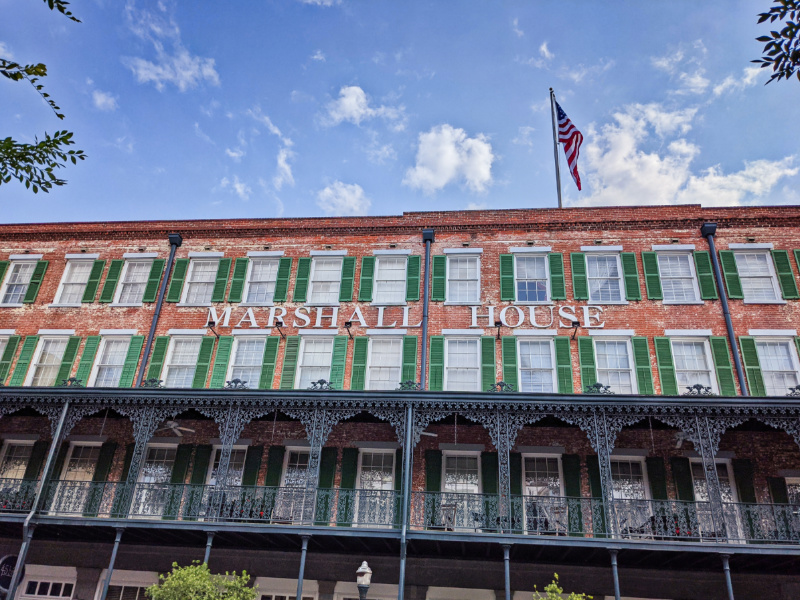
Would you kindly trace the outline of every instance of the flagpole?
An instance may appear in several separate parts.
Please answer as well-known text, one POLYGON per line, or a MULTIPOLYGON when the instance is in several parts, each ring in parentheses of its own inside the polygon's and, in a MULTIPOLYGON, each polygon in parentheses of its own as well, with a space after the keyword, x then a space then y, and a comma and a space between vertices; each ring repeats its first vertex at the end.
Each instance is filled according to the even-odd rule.
POLYGON ((558 138, 555 111, 555 101, 553 88, 549 88, 550 93, 552 126, 553 132, 554 150, 555 168, 557 188, 558 207, 562 209, 562 201, 560 175, 558 149, 558 138))

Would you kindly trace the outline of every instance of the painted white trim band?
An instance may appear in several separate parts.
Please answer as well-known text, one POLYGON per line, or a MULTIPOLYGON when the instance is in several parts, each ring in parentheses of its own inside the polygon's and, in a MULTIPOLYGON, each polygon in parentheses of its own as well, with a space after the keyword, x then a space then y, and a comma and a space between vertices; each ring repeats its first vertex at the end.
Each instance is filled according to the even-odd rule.
POLYGON ((192 335, 205 335, 210 332, 206 329, 169 329, 167 333, 171 336, 192 335))
POLYGON ((522 337, 537 336, 550 337, 554 337, 558 335, 557 330, 553 329, 521 329, 517 328, 512 331, 514 336, 522 337))
POLYGON ((765 337, 769 336, 780 337, 797 337, 797 331, 793 329, 787 329, 783 330, 775 329, 750 329, 748 332, 750 336, 759 337, 765 337))
POLYGON ((37 335, 75 335, 75 329, 40 329, 37 333, 37 335))
POLYGON ((95 260, 99 258, 99 253, 95 253, 91 254, 87 253, 68 253, 64 255, 66 260, 83 260, 81 259, 90 260, 95 260))
POLYGON ((158 257, 158 252, 146 253, 134 253, 123 253, 123 259, 154 259, 158 257))
POLYGON ((712 330, 708 329, 698 329, 694 330, 682 329, 666 329, 664 335, 668 337, 710 337, 712 334, 712 330))
POLYGON ((653 244, 651 247, 653 251, 661 251, 665 252, 672 251, 694 251, 696 247, 695 244, 653 244))
POLYGON ((366 329, 366 336, 390 336, 394 335, 398 336, 407 334, 407 329, 366 329))
POLYGON ((547 253, 551 252, 551 246, 533 246, 529 247, 511 247, 509 251, 513 254, 536 253, 547 253))
POLYGON ((310 250, 310 256, 346 256, 348 251, 346 250, 310 250))
POLYGON ((338 328, 329 328, 325 329, 298 329, 298 334, 302 335, 335 336, 340 334, 338 328))
POLYGON ((407 249, 378 249, 373 251, 373 255, 377 256, 386 255, 411 255, 413 250, 407 249))
POLYGON ((281 257, 285 255, 285 251, 281 250, 276 251, 248 251, 247 257, 254 258, 281 257))
POLYGON ((41 260, 43 256, 42 254, 13 254, 9 256, 9 260, 13 261, 16 260, 41 260))
POLYGON ((608 246, 604 245, 595 245, 591 246, 581 246, 581 252, 599 252, 614 253, 623 251, 623 246, 619 245, 608 246))
POLYGON ((207 259, 216 258, 221 258, 224 256, 224 252, 189 252, 188 255, 189 258, 207 259))
POLYGON ((460 248, 444 248, 443 251, 444 255, 451 254, 482 254, 484 249, 480 248, 462 247, 460 248))
POLYGON ((731 250, 770 250, 774 248, 774 245, 771 243, 730 243, 727 247, 731 250))
POLYGON ((589 331, 589 336, 593 337, 598 336, 605 336, 632 337, 635 335, 635 330, 629 329, 611 330, 613 329, 605 329, 601 330, 593 329, 589 331))
POLYGON ((441 335, 448 336, 480 336, 484 335, 484 329, 442 329, 441 335))
POLYGON ((132 336, 137 334, 139 330, 133 329, 99 329, 99 336, 132 336))

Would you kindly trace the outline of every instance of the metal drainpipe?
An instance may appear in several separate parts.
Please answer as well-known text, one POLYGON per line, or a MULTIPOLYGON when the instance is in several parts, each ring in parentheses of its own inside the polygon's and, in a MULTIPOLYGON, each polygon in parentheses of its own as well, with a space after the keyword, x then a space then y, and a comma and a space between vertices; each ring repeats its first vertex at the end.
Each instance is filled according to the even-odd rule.
POLYGON ((504 574, 505 596, 505 600, 511 600, 510 568, 510 544, 504 544, 502 545, 504 557, 504 574))
POLYGON ((404 461, 403 482, 402 513, 401 545, 400 560, 400 567, 398 589, 398 600, 404 600, 405 575, 406 571, 408 521, 410 513, 411 485, 412 478, 411 477, 413 442, 413 406, 410 402, 406 409, 404 452, 403 457, 404 461))
POLYGON ((152 346, 153 341, 163 303, 164 296, 173 265, 176 249, 182 245, 182 236, 177 233, 168 234, 168 239, 171 246, 165 273, 160 286, 155 309, 144 351, 139 371, 134 384, 134 388, 139 388, 141 385, 152 346))
POLYGON ((119 546, 124 529, 125 528, 118 528, 117 531, 111 556, 105 579, 104 578, 103 588, 99 600, 106 600, 111 579, 113 575, 114 568, 119 546))
POLYGON ((297 589, 295 599, 302 599, 305 566, 308 544, 310 538, 309 534, 301 536, 302 542, 300 564, 297 589))
POLYGON ((750 395, 747 387, 732 323, 726 292, 716 252, 714 238, 717 228, 717 223, 704 223, 701 228, 701 233, 707 240, 710 251, 712 263, 719 293, 727 330, 728 339, 731 347, 736 371, 742 395, 746 397, 750 395))
POLYGON ((430 295, 430 265, 431 257, 430 253, 431 245, 434 241, 434 229, 423 229, 422 236, 425 243, 425 259, 424 282, 423 308, 422 331, 421 373, 421 390, 427 390, 427 371, 428 323, 428 315, 430 295))

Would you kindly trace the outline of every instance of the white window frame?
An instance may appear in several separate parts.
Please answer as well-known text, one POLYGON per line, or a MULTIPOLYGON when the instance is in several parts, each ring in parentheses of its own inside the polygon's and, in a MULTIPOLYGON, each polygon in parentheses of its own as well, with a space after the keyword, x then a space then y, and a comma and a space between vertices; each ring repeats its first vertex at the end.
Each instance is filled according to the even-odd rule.
MULTIPOLYGON (((217 452, 223 450, 224 446, 223 444, 213 444, 207 472, 204 480, 206 485, 211 485, 211 476, 213 472, 217 452)), ((245 462, 243 462, 243 470, 246 463, 246 455, 248 446, 245 444, 233 444, 230 451, 241 450, 245 451, 245 462)), ((216 481, 214 485, 219 484, 216 481)), ((230 470, 230 462, 228 467, 230 470)))
MULTIPOLYGON (((280 484, 280 488, 286 487, 286 477, 290 455, 292 452, 299 453, 305 453, 309 455, 309 466, 310 464, 310 458, 311 450, 310 446, 293 446, 287 445, 285 449, 282 468, 280 484)), ((298 487, 292 487, 291 489, 303 489, 298 487)))
MULTIPOLYGON (((268 334, 263 336, 259 335, 253 336, 246 335, 244 336, 234 336, 233 343, 226 373, 226 381, 229 381, 233 379, 232 375, 235 367, 235 359, 238 355, 239 345, 241 341, 264 340, 265 348, 266 345, 268 334)), ((248 382, 248 387, 252 389, 257 388, 259 382, 248 382)), ((263 353, 262 356, 261 370, 263 370, 263 353)))
MULTIPOLYGON (((774 265, 774 261, 770 249, 758 248, 740 248, 733 249, 734 259, 736 262, 736 256, 740 254, 762 254, 767 256, 766 264, 769 271, 769 276, 775 295, 775 300, 758 300, 748 299, 742 284, 743 300, 743 304, 786 304, 782 292, 777 276, 774 265)), ((740 282, 747 277, 739 274, 740 282)), ((737 273, 738 271, 738 261, 737 263, 737 273)))
MULTIPOLYGON (((95 355, 92 368, 88 382, 86 387, 94 387, 97 376, 100 366, 99 361, 102 354, 108 341, 120 341, 127 338, 128 344, 128 352, 130 349, 130 344, 132 336, 133 335, 117 334, 115 335, 106 335, 102 336, 95 355)), ((124 370, 124 360, 122 366, 124 370)))
MULTIPOLYGON (((130 570, 114 569, 109 584, 110 586, 146 588, 158 583, 158 573, 154 571, 136 571, 130 570)), ((94 600, 99 600, 104 586, 104 582, 107 576, 108 570, 104 568, 100 576, 94 600)))
MULTIPOLYGON (((554 338, 549 336, 516 336, 517 349, 517 376, 516 389, 522 391, 522 386, 521 343, 526 342, 548 342, 550 350, 552 369, 551 367, 553 389, 553 393, 558 393, 558 382, 554 338)), ((525 392, 528 393, 539 393, 537 392, 525 392)))
MULTIPOLYGON (((145 257, 144 256, 140 258, 126 258, 117 283, 113 300, 111 306, 143 306, 143 300, 139 302, 120 302, 120 298, 124 287, 125 279, 127 275, 130 264, 134 262, 148 262, 152 270, 153 258, 145 257)), ((145 288, 146 290, 147 281, 145 281, 145 288)), ((142 296, 144 296, 144 290, 142 296)))
MULTIPOLYGON (((676 363, 673 342, 692 342, 701 341, 703 342, 706 358, 710 367, 710 371, 711 389, 713 394, 719 394, 719 390, 717 378, 716 367, 710 345, 710 341, 708 337, 704 335, 695 337, 679 336, 669 336, 670 342, 670 350, 672 354, 673 362, 676 373, 676 381, 678 371, 676 363)), ((678 382, 679 392, 681 386, 678 382)))
MULTIPOLYGON (((41 260, 42 255, 27 255, 23 258, 9 257, 9 265, 4 276, 2 286, 0 286, 0 307, 20 307, 24 306, 24 302, 12 303, 7 303, 3 302, 8 286, 8 280, 14 268, 15 264, 24 263, 32 263, 35 271, 37 261, 41 260)), ((28 290, 26 286, 26 291, 21 295, 23 300, 28 290)), ((29 288, 30 283, 29 281, 28 286, 29 288)), ((33 270, 31 274, 33 276, 33 270)))
MULTIPOLYGON (((81 441, 79 442, 70 442, 59 476, 59 481, 63 481, 68 470, 70 461, 73 455, 74 449, 77 447, 101 447, 103 442, 97 441, 81 441)), ((90 479, 86 481, 92 481, 90 479)))
POLYGON ((392 485, 395 486, 395 479, 396 475, 395 470, 396 454, 396 450, 379 448, 381 449, 365 447, 359 449, 357 469, 356 489, 362 489, 361 481, 362 471, 362 462, 363 454, 366 452, 373 454, 382 454, 391 455, 392 459, 391 465, 392 469, 392 485))
POLYGON ((514 282, 514 297, 517 298, 514 303, 521 305, 553 305, 552 295, 549 258, 549 252, 517 252, 512 254, 513 258, 514 282), (537 301, 519 300, 517 283, 520 280, 518 276, 517 261, 521 258, 540 258, 544 259, 545 265, 545 270, 546 292, 547 298, 543 301, 537 301))
POLYGON ((77 584, 77 572, 75 567, 61 567, 49 565, 43 565, 31 564, 26 566, 26 570, 25 577, 21 579, 17 592, 16 598, 24 600, 29 599, 37 599, 68 600, 75 597, 77 584), (72 585, 72 592, 70 596, 42 596, 35 594, 25 594, 29 581, 57 583, 72 585))
MULTIPOLYGON (((170 339, 160 378, 166 383, 169 374, 169 370, 171 367, 172 358, 177 340, 189 339, 192 340, 199 340, 200 344, 202 344, 202 334, 193 335, 185 334, 170 334, 170 339)), ((175 388, 178 389, 190 389, 191 386, 184 388, 175 388)), ((198 357, 199 353, 200 346, 198 346, 198 357)))
POLYGON ((660 256, 684 256, 688 257, 688 261, 695 297, 695 301, 668 300, 664 298, 661 303, 668 305, 686 305, 705 304, 701 297, 694 259, 692 250, 682 250, 666 251, 662 250, 656 252, 656 259, 659 275, 659 279, 662 284, 663 289, 663 279, 660 262, 660 256))
POLYGON ((402 299, 397 301, 391 302, 376 300, 371 301, 371 305, 376 306, 406 306, 407 302, 406 298, 408 273, 408 254, 397 253, 398 254, 385 254, 375 256, 375 267, 373 277, 373 297, 377 296, 377 281, 381 263, 390 260, 401 260, 403 264, 404 277, 402 279, 404 286, 401 294, 402 299))
POLYGON ((565 497, 565 487, 562 458, 562 453, 523 452, 522 455, 521 489, 523 490, 523 497, 536 497, 534 496, 529 496, 526 492, 525 460, 529 458, 535 458, 556 459, 557 463, 559 478, 559 493, 558 497, 565 497))
POLYGON ((445 337, 444 342, 444 364, 443 385, 444 391, 466 391, 464 390, 450 390, 449 387, 449 341, 462 340, 474 341, 476 345, 478 380, 478 389, 468 391, 481 391, 481 370, 482 366, 481 359, 481 336, 477 335, 465 336, 467 335, 450 335, 445 337))
MULTIPOLYGON (((788 344, 790 358, 795 373, 800 383, 800 360, 797 354, 797 348, 794 339, 791 337, 773 336, 754 336, 754 341, 756 345, 756 351, 759 361, 760 368, 763 376, 764 371, 764 367, 762 359, 758 352, 758 342, 776 342, 788 344)), ((781 395, 786 395, 788 392, 788 388, 787 391, 781 395)), ((764 383, 766 391, 766 380, 764 383)))
MULTIPOLYGON (((39 360, 46 340, 59 339, 67 340, 67 345, 71 334, 62 334, 58 335, 52 334, 41 334, 34 352, 28 365, 28 369, 26 375, 23 385, 26 386, 31 386, 36 371, 35 367, 39 360)), ((63 355, 62 353, 61 361, 63 362, 63 355)))
POLYGON ((587 284, 587 289, 589 297, 588 303, 595 305, 626 305, 630 303, 626 300, 626 294, 624 278, 624 273, 622 267, 620 251, 597 251, 585 252, 587 284), (616 261, 619 275, 617 279, 620 293, 620 300, 616 301, 610 301, 596 300, 591 297, 592 293, 590 283, 592 279, 589 274, 589 262, 590 258, 597 258, 599 257, 614 257, 616 261))
POLYGON ((474 252, 468 252, 453 254, 447 254, 446 267, 446 282, 445 305, 467 306, 480 305, 481 301, 482 284, 481 265, 482 252, 476 251, 474 252), (450 288, 451 286, 450 268, 451 259, 460 259, 462 258, 469 258, 477 260, 477 292, 478 296, 476 300, 472 301, 460 301, 452 300, 450 288))
MULTIPOLYGON (((715 457, 714 459, 714 463, 724 463, 726 467, 729 481, 731 483, 732 503, 738 503, 739 501, 738 496, 737 483, 734 476, 731 459, 715 457)), ((693 492, 694 494, 694 478, 692 472, 692 466, 696 464, 700 465, 702 468, 702 457, 690 457, 690 474, 692 482, 693 492)))
POLYGON ((322 255, 320 256, 312 256, 311 267, 309 274, 307 299, 306 306, 322 307, 327 306, 337 306, 341 305, 338 299, 339 295, 337 290, 335 302, 318 302, 312 300, 314 289, 314 280, 318 260, 339 260, 339 289, 341 289, 342 272, 343 268, 344 255, 322 255))
MULTIPOLYGON (((142 483, 141 479, 143 472, 143 468, 147 461, 147 456, 150 448, 161 449, 161 448, 172 449, 176 449, 176 453, 179 444, 170 442, 147 442, 143 455, 141 463, 142 468, 139 473, 136 483, 142 483)), ((173 471, 174 469, 174 460, 173 462, 173 471)))
MULTIPOLYGON (((264 597, 270 600, 276 597, 296 597, 297 578, 293 579, 272 577, 253 577, 252 582, 257 589, 256 600, 260 600, 264 597)), ((304 579, 304 585, 303 589, 302 600, 317 600, 318 596, 318 584, 316 580, 312 580, 304 579)))
MULTIPOLYGON (((651 500, 651 494, 649 478, 645 457, 640 456, 620 455, 612 454, 609 458, 609 470, 610 468, 610 463, 615 461, 632 463, 635 462, 640 464, 642 471, 643 478, 642 482, 644 490, 644 500, 651 500)), ((627 498, 622 500, 639 501, 643 499, 627 498)), ((612 475, 612 489, 613 487, 613 473, 612 475)))
POLYGON ((15 330, 0 330, 0 358, 4 353, 6 348, 9 340, 11 336, 15 334, 15 330))
MULTIPOLYGON (((793 485, 800 486, 800 476, 795 476, 791 477, 785 477, 785 481, 787 486, 787 494, 788 492, 788 487, 793 485)), ((791 503, 791 498, 789 498, 789 506, 799 506, 791 503)), ((774 499, 772 499, 770 494, 770 499, 774 504, 774 499)))
POLYGON ((483 494, 482 466, 481 463, 481 451, 465 450, 444 450, 442 453, 441 482, 441 488, 440 493, 457 494, 465 494, 469 492, 451 492, 445 490, 446 482, 447 458, 457 456, 465 456, 474 457, 477 463, 478 483, 478 490, 476 494, 483 494))
MULTIPOLYGON (((216 262, 217 266, 217 274, 219 271, 219 265, 222 255, 215 255, 211 256, 195 256, 191 257, 184 282, 181 296, 181 300, 178 306, 211 306, 212 302, 211 298, 206 302, 187 302, 191 283, 200 283, 198 282, 190 282, 192 275, 197 264, 203 262, 216 262)), ((216 275, 211 283, 212 287, 212 298, 213 296, 213 288, 216 282, 216 275)))
MULTIPOLYGON (((49 306, 58 307, 79 307, 82 305, 82 301, 71 303, 66 303, 62 302, 62 296, 66 282, 66 276, 72 265, 79 263, 89 263, 93 267, 95 260, 93 257, 87 257, 85 258, 67 258, 64 270, 58 287, 55 295, 54 302, 49 306)), ((87 281, 84 285, 84 294, 88 283, 88 277, 87 281)), ((90 269, 90 277, 91 275, 91 267, 90 269)))
POLYGON ((276 263, 275 278, 275 285, 277 284, 277 277, 281 256, 250 256, 249 258, 242 297, 242 301, 239 305, 246 306, 263 306, 270 307, 274 305, 274 294, 275 286, 273 287, 273 302, 251 302, 247 300, 251 284, 252 271, 254 266, 254 261, 267 261, 276 263))
MULTIPOLYGON (((0 448, 0 465, 2 465, 5 460, 9 446, 29 446, 32 448, 34 444, 34 440, 27 440, 16 439, 13 437, 7 437, 2 440, 2 448, 0 448)), ((29 461, 30 463, 30 456, 29 461)))
POLYGON ((397 339, 400 344, 399 362, 398 366, 400 379, 397 383, 398 387, 402 379, 403 357, 403 336, 398 336, 395 338, 383 335, 385 336, 369 336, 365 381, 364 384, 366 390, 370 390, 371 374, 373 355, 373 343, 376 339, 381 341, 391 339, 397 339))
MULTIPOLYGON (((629 368, 632 384, 632 390, 631 394, 635 395, 639 394, 638 385, 638 379, 633 354, 631 337, 626 336, 592 336, 593 348, 595 355, 595 369, 597 373, 600 369, 598 363, 598 359, 597 342, 618 342, 622 341, 626 343, 629 364, 629 368)), ((607 382, 601 380, 598 374, 598 381, 604 385, 611 385, 607 382)))
MULTIPOLYGON (((302 358, 304 355, 307 338, 301 335, 299 351, 294 384, 294 389, 298 389, 302 374, 302 358)), ((326 335, 318 336, 311 336, 310 339, 313 340, 327 339, 331 341, 331 355, 330 353, 331 360, 328 366, 328 376, 326 380, 330 381, 330 373, 332 366, 332 362, 335 340, 334 341, 335 334, 331 334, 330 336, 326 335)))

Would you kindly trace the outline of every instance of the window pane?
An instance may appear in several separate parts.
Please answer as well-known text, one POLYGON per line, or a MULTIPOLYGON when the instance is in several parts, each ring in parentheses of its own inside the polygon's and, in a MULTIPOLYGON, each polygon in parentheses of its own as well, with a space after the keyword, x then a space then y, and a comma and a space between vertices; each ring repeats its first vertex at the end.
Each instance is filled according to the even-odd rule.
POLYGON ((185 302, 195 304, 205 304, 211 302, 211 298, 219 265, 219 260, 193 260, 191 262, 189 276, 186 283, 187 287, 185 302))
POLYGON ((561 487, 558 463, 558 459, 546 457, 525 457, 525 494, 535 496, 561 496, 561 487))
POLYGON ((60 297, 56 302, 64 304, 77 304, 81 302, 94 262, 87 260, 71 260, 67 262, 64 274, 60 297))
POLYGON ((152 261, 148 260, 142 261, 126 261, 118 302, 128 304, 139 304, 142 302, 144 293, 152 266, 152 261))
POLYGON ((448 277, 448 301, 453 302, 478 302, 480 298, 478 282, 479 274, 479 259, 476 257, 454 257, 448 257, 447 269, 448 277))
POLYGON ((611 460, 611 468, 613 487, 613 494, 614 498, 625 499, 645 499, 646 497, 642 464, 637 461, 611 460))
POLYGON ((248 383, 250 388, 256 388, 259 382, 262 368, 265 343, 265 338, 243 339, 236 339, 236 348, 234 357, 232 362, 231 379, 239 379, 248 383))
POLYGON ((36 362, 33 366, 33 376, 31 382, 31 386, 53 386, 56 382, 56 378, 60 365, 68 340, 65 336, 62 338, 45 338, 40 341, 41 349, 36 362))
POLYGON ((631 364, 628 349, 628 343, 622 340, 612 341, 604 341, 596 340, 595 349, 597 364, 597 376, 600 383, 610 386, 614 393, 629 394, 634 394, 631 364))
MULTIPOLYGON (((245 449, 231 449, 227 478, 227 484, 235 486, 240 486, 242 481, 246 451, 245 449)), ((217 481, 219 464, 221 456, 222 449, 218 448, 215 452, 215 456, 213 465, 209 480, 209 485, 215 485, 217 481)))
POLYGON ((271 303, 273 300, 279 262, 277 259, 251 259, 250 274, 246 302, 251 303, 271 303))
POLYGON ((333 340, 330 338, 318 339, 306 338, 302 340, 302 353, 299 366, 300 372, 299 381, 298 385, 299 389, 307 389, 312 383, 321 379, 329 380, 332 355, 333 340))
POLYGON ((94 383, 94 387, 118 387, 120 378, 130 342, 130 338, 120 339, 107 339, 103 340, 101 351, 97 360, 98 367, 94 383))
POLYGON ((395 457, 394 453, 384 452, 368 452, 364 451, 361 456, 360 488, 370 490, 394 490, 393 473, 393 468, 395 457))
POLYGON ((146 457, 139 476, 139 482, 144 483, 168 483, 171 477, 176 453, 176 447, 148 447, 146 457))
POLYGON ((447 341, 447 389, 451 391, 480 391, 480 365, 478 355, 478 340, 456 339, 447 341))
POLYGON ((9 443, 6 447, 3 457, 2 463, 0 463, 0 479, 20 479, 24 476, 31 454, 33 445, 29 444, 17 444, 9 443))
POLYGON ((289 487, 305 487, 309 460, 309 453, 302 451, 290 451, 289 454, 286 471, 284 479, 284 486, 289 487))
POLYGON ((770 263, 771 259, 766 252, 751 253, 747 252, 736 252, 734 255, 740 277, 745 299, 749 301, 773 301, 778 299, 776 287, 774 283, 770 263))
POLYGON ((479 493, 478 459, 474 456, 447 456, 445 460, 445 473, 444 492, 472 493, 479 493))
POLYGON ((698 300, 696 293, 693 274, 690 262, 690 254, 658 254, 658 262, 664 300, 674 302, 693 302, 698 300))
POLYGON ((6 280, 6 286, 2 301, 3 304, 18 304, 23 300, 36 264, 36 262, 26 262, 12 261, 11 270, 6 280))
POLYGON ((397 389, 401 379, 402 353, 402 339, 380 339, 372 338, 370 342, 369 373, 369 390, 392 390, 397 389))
POLYGON ((100 446, 73 446, 71 454, 63 478, 66 481, 91 481, 99 455, 100 450, 100 446))
POLYGON ((520 391, 527 392, 554 392, 551 341, 520 341, 519 348, 520 391))
POLYGON ((172 339, 172 350, 167 369, 167 375, 165 379, 165 386, 172 388, 184 388, 191 387, 195 372, 200 346, 202 340, 198 335, 197 339, 179 338, 172 339))
POLYGON ((518 302, 544 302, 548 300, 547 293, 547 287, 548 271, 545 256, 521 256, 517 255, 514 259, 516 271, 516 282, 517 292, 516 297, 518 302))
POLYGON ((712 375, 704 341, 673 341, 672 346, 676 372, 679 389, 684 389, 699 384, 710 388, 712 375))
POLYGON ((771 396, 784 396, 788 394, 790 389, 798 385, 798 377, 793 358, 793 351, 788 341, 757 341, 756 346, 767 394, 771 396))
POLYGON ((316 257, 312 259, 312 276, 310 287, 309 302, 313 303, 328 304, 338 304, 339 293, 342 265, 342 258, 324 258, 316 257))
POLYGON ((396 257, 381 257, 377 258, 376 263, 374 298, 374 303, 404 303, 406 292, 406 268, 407 258, 404 256, 396 257))
POLYGON ((618 256, 599 256, 589 255, 587 258, 587 269, 590 297, 590 301, 595 302, 616 302, 622 300, 621 287, 621 281, 618 263, 618 256))

